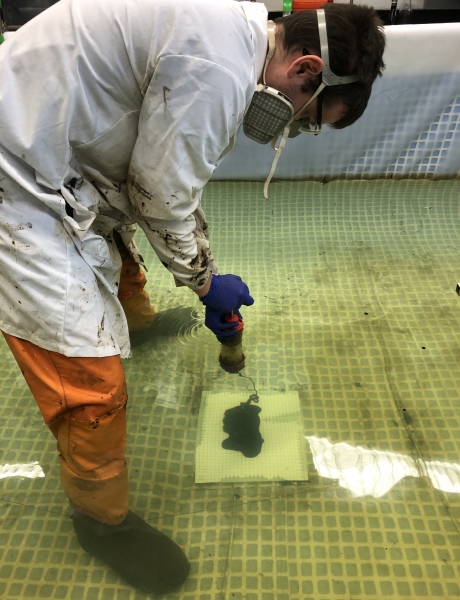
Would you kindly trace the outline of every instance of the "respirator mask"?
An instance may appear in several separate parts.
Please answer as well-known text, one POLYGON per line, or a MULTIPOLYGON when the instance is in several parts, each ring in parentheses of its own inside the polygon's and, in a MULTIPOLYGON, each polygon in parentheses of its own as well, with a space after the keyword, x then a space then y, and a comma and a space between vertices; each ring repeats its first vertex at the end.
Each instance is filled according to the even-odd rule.
MULTIPOLYGON (((295 120, 313 100, 318 97, 326 86, 331 86, 352 83, 359 81, 359 77, 350 75, 340 77, 333 73, 329 65, 329 53, 325 13, 324 9, 317 10, 318 28, 321 50, 321 55, 324 65, 321 75, 322 81, 316 91, 299 111, 294 114, 294 104, 287 96, 277 90, 266 85, 265 81, 267 67, 275 51, 275 37, 276 25, 272 21, 268 21, 268 51, 264 66, 262 79, 263 83, 258 84, 249 107, 244 117, 243 126, 244 135, 261 144, 266 144, 270 142, 276 151, 271 170, 264 187, 264 195, 267 199, 268 185, 274 173, 279 158, 288 137, 295 137, 301 133, 317 135, 321 130, 321 124, 320 117, 316 122, 307 117, 295 120), (275 146, 280 135, 282 136, 279 146, 275 146)), ((319 117, 321 113, 321 105, 319 101, 319 117)))

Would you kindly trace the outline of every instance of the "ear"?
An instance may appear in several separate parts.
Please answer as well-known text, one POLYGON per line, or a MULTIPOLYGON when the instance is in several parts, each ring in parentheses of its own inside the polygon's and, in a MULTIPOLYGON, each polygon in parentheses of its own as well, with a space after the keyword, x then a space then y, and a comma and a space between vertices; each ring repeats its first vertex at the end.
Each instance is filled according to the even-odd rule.
POLYGON ((315 77, 321 73, 324 67, 324 63, 322 59, 315 55, 304 55, 294 60, 288 68, 286 73, 289 79, 299 77, 303 80, 315 77))

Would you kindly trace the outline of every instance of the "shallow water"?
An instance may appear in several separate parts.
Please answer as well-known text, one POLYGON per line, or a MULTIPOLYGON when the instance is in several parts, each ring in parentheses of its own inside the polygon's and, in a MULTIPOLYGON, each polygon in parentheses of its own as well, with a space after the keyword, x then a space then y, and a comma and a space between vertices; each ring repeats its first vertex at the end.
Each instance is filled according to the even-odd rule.
MULTIPOLYGON (((234 272, 246 280, 256 301, 253 307, 244 309, 246 370, 263 399, 263 391, 299 393, 309 474, 309 482, 194 484, 195 438, 202 392, 241 391, 243 402, 254 389, 249 381, 223 371, 218 364, 219 346, 212 334, 202 326, 203 312, 197 298, 186 289, 178 288, 140 235, 138 240, 149 267, 147 289, 161 314, 153 339, 138 338, 125 366, 130 394, 128 447, 133 511, 173 537, 185 550, 192 564, 192 573, 181 591, 164 598, 182 600, 368 600, 460 597, 460 333, 460 299, 454 292, 460 276, 460 247, 459 182, 361 181, 353 182, 270 184, 270 201, 263 200, 261 183, 212 183, 207 186, 203 201, 211 229, 212 245, 221 273, 234 272)), ((4 342, 0 345, 2 400, 1 464, 39 463, 46 477, 0 479, 0 594, 1 598, 130 599, 147 597, 125 586, 110 570, 80 549, 73 534, 66 500, 59 486, 59 471, 54 440, 47 430, 4 342)))

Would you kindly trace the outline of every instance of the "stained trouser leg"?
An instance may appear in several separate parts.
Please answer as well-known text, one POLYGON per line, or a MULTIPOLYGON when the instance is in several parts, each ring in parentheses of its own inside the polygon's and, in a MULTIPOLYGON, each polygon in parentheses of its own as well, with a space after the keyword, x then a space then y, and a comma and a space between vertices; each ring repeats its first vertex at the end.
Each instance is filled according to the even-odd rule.
POLYGON ((82 548, 107 563, 128 583, 148 593, 167 593, 179 587, 186 580, 190 566, 184 553, 173 541, 128 510, 128 475, 124 456, 126 436, 126 403, 127 399, 125 379, 119 356, 99 358, 69 358, 55 352, 48 351, 29 342, 3 333, 36 400, 47 424, 57 439, 61 470, 61 481, 66 494, 76 511, 72 516, 75 533, 82 548))
POLYGON ((125 313, 128 324, 129 332, 141 331, 149 327, 152 323, 155 317, 155 311, 153 307, 150 303, 150 299, 148 294, 144 289, 147 281, 145 275, 140 266, 135 261, 121 243, 122 242, 116 242, 122 258, 122 265, 119 288, 118 297, 125 313))
POLYGON ((57 445, 61 467, 61 482, 72 507, 96 520, 110 524, 118 524, 124 520, 128 511, 128 473, 125 458, 126 432, 126 410, 127 396, 125 376, 119 355, 99 358, 71 358, 39 347, 30 342, 3 333, 6 340, 26 380, 46 423, 57 440, 57 445))

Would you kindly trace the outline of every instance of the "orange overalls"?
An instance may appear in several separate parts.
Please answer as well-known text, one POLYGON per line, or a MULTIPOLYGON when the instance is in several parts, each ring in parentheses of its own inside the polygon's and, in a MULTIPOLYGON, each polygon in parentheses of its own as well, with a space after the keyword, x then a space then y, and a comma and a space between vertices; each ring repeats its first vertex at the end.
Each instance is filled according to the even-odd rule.
MULTIPOLYGON (((127 390, 123 366, 119 355, 100 358, 71 358, 39 347, 28 341, 3 333, 46 422, 56 439, 61 467, 61 482, 72 507, 100 521, 111 524, 117 524, 124 520, 128 510, 128 473, 125 459, 127 390)), ((144 289, 146 282, 145 274, 124 248, 119 248, 123 259, 118 296, 125 311, 130 331, 145 329, 153 322, 155 312, 144 289)))

